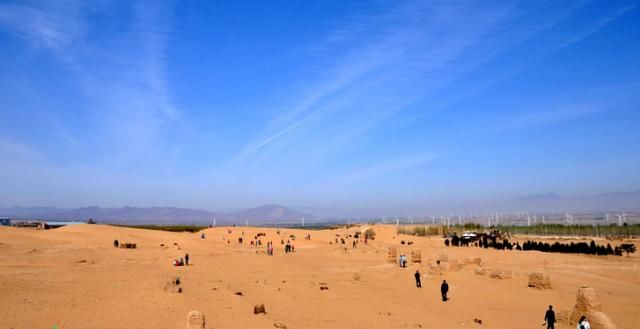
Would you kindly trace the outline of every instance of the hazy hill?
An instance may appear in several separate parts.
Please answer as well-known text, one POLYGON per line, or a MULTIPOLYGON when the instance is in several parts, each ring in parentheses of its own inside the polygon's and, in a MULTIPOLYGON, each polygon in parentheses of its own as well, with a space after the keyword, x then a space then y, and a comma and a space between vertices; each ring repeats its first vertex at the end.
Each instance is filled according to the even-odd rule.
POLYGON ((242 223, 246 220, 250 220, 253 224, 266 223, 289 222, 293 220, 299 220, 301 216, 312 217, 286 208, 278 205, 267 205, 233 213, 224 213, 184 208, 168 207, 126 207, 118 208, 84 207, 73 209, 64 209, 48 207, 22 207, 0 208, 0 217, 10 217, 16 219, 72 220, 85 221, 91 218, 99 222, 107 223, 164 224, 195 224, 206 225, 211 223, 215 217, 217 223, 221 224, 242 223))
POLYGON ((288 209, 279 205, 275 205, 265 205, 245 210, 231 214, 236 219, 255 221, 263 221, 268 223, 287 222, 299 222, 302 217, 310 218, 314 216, 306 214, 288 209))

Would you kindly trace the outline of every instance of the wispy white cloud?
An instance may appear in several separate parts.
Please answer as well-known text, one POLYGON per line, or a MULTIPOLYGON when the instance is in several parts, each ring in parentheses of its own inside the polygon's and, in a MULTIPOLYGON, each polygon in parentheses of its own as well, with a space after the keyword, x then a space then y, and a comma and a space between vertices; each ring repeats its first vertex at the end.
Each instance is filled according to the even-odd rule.
MULTIPOLYGON (((314 53, 310 55, 322 67, 317 73, 318 79, 302 88, 302 92, 289 110, 274 117, 264 132, 235 156, 232 162, 236 164, 246 162, 297 142, 306 135, 318 133, 348 122, 348 130, 340 131, 332 130, 324 145, 331 145, 326 152, 331 152, 365 133, 380 123, 386 118, 438 85, 442 78, 432 77, 425 82, 417 80, 442 70, 456 58, 480 41, 481 36, 489 32, 502 20, 508 17, 509 8, 494 8, 479 15, 461 6, 440 3, 427 5, 414 3, 380 15, 356 15, 347 19, 344 25, 338 24, 329 38, 325 49, 314 48, 314 53), (335 51, 336 43, 348 43, 342 51, 335 51)), ((315 153, 322 149, 314 148, 315 153)))
POLYGON ((437 160, 443 156, 441 155, 437 155, 416 155, 401 157, 383 161, 370 166, 358 169, 340 176, 336 180, 336 184, 347 185, 359 182, 364 182, 389 175, 406 170, 423 166, 437 160))
POLYGON ((490 130, 494 132, 506 132, 519 131, 531 127, 551 124, 579 118, 597 113, 606 110, 609 104, 601 103, 572 103, 570 104, 556 105, 551 109, 541 109, 533 111, 530 109, 519 114, 514 114, 498 118, 490 126, 490 130))
POLYGON ((566 3, 544 7, 549 13, 533 8, 537 15, 535 19, 521 21, 524 14, 530 14, 531 6, 522 3, 483 5, 464 2, 407 2, 393 8, 384 8, 378 13, 357 10, 354 15, 336 23, 323 46, 313 47, 308 59, 320 67, 301 85, 293 85, 291 89, 300 91, 286 96, 288 106, 276 105, 271 107, 289 109, 276 114, 260 133, 231 159, 226 166, 247 174, 257 170, 263 174, 268 169, 266 164, 290 161, 296 161, 302 174, 336 158, 380 127, 384 127, 385 122, 416 102, 432 98, 429 107, 417 112, 419 116, 456 98, 458 94, 471 93, 477 86, 469 86, 462 90, 439 97, 438 90, 464 77, 485 63, 534 35, 556 24, 584 2, 566 3))
MULTIPOLYGON (((167 75, 167 51, 173 18, 169 4, 153 1, 140 1, 133 4, 114 4, 109 1, 53 1, 43 0, 0 5, 0 27, 19 37, 37 49, 51 52, 61 65, 67 68, 90 102, 72 110, 92 118, 92 146, 110 150, 109 158, 122 165, 148 158, 167 146, 164 142, 171 127, 181 120, 180 114, 173 103, 167 75), (102 15, 107 18, 116 10, 129 10, 130 23, 107 29, 95 29, 93 18, 102 15)), ((85 133, 63 128, 66 140, 81 140, 77 133, 85 133)), ((56 120, 55 125, 63 124, 61 120, 56 120)))
POLYGON ((66 52, 76 43, 83 39, 87 29, 84 20, 84 11, 91 2, 85 1, 44 1, 28 1, 12 4, 8 3, 0 5, 0 25, 16 35, 22 38, 33 46, 50 49, 56 52, 61 56, 66 56, 66 52))

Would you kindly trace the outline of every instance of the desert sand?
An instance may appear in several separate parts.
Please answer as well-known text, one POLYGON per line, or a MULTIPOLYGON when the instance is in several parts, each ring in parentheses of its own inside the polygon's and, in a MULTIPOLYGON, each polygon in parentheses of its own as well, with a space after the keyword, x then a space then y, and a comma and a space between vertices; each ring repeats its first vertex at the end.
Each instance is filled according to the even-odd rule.
MULTIPOLYGON (((637 254, 630 257, 575 255, 481 249, 476 247, 445 247, 442 238, 396 236, 394 226, 375 225, 376 239, 353 249, 349 238, 346 245, 335 244, 335 236, 353 233, 361 228, 310 231, 287 229, 258 228, 242 227, 205 229, 206 239, 200 239, 200 233, 177 233, 98 225, 75 225, 47 231, 0 227, 0 328, 27 329, 41 328, 186 328, 187 313, 196 309, 205 315, 207 328, 400 328, 542 328, 544 313, 550 303, 559 312, 572 310, 579 286, 593 287, 606 314, 621 328, 634 328, 640 321, 640 261, 637 254), (398 255, 421 250, 422 264, 409 263, 407 269, 387 262, 389 246, 397 248, 398 255), (539 272, 550 277, 552 288, 539 290, 527 287, 530 272, 539 272), (287 254, 279 241, 295 234, 295 253, 287 254), (443 278, 450 284, 449 302, 441 302, 439 289, 443 278), (113 240, 137 243, 137 249, 113 248, 113 240), (261 247, 252 247, 249 243, 257 232, 266 233, 261 247), (185 255, 190 254, 190 266, 174 267, 172 261, 185 255), (497 270, 511 271, 511 277, 504 279, 490 278, 489 273, 497 270), (415 288, 414 274, 417 268, 422 274, 422 289, 415 288), (255 304, 265 304, 266 314, 253 315, 255 304), (266 241, 274 241, 274 256, 266 255, 266 241), (181 293, 176 293, 170 282, 176 278, 180 279, 181 293), (472 261, 480 257, 484 275, 477 274, 479 267, 472 261), (435 260, 443 255, 450 260, 435 267, 435 260), (401 245, 400 240, 413 241, 413 245, 401 245), (237 242, 244 231, 243 245, 237 242), (312 240, 303 239, 308 232, 312 240)), ((557 328, 575 328, 575 324, 558 323, 557 328)))

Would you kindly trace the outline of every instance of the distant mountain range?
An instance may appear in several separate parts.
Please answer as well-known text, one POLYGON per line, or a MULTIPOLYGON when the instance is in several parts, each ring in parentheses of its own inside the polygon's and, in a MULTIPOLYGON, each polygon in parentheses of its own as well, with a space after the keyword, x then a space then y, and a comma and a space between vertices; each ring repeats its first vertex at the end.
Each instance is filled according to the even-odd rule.
POLYGON ((282 206, 272 204, 230 213, 215 212, 193 209, 169 207, 128 207, 116 208, 84 207, 73 209, 64 209, 49 207, 22 207, 0 208, 0 217, 9 217, 15 219, 69 220, 85 221, 89 219, 93 219, 98 222, 105 223, 149 224, 193 224, 208 225, 215 219, 218 224, 244 224, 247 220, 255 224, 267 224, 299 222, 302 217, 313 219, 315 216, 291 210, 282 206))
POLYGON ((580 196, 562 196, 552 193, 525 196, 509 200, 485 203, 445 204, 432 204, 422 209, 398 208, 388 210, 380 209, 376 210, 375 206, 359 209, 346 209, 327 207, 297 207, 298 211, 289 209, 280 205, 271 204, 249 209, 224 212, 216 212, 184 208, 166 207, 129 207, 115 208, 85 207, 73 209, 64 209, 49 207, 22 207, 0 208, 0 217, 7 217, 18 219, 71 220, 86 221, 90 218, 103 223, 144 224, 188 224, 209 225, 215 217, 218 224, 244 224, 248 220, 252 225, 263 224, 298 224, 303 216, 308 223, 324 221, 328 218, 334 219, 360 217, 376 218, 384 216, 408 215, 423 216, 444 212, 450 214, 471 213, 476 212, 485 213, 500 212, 504 213, 527 212, 547 213, 582 212, 636 212, 640 212, 640 189, 632 191, 580 196))

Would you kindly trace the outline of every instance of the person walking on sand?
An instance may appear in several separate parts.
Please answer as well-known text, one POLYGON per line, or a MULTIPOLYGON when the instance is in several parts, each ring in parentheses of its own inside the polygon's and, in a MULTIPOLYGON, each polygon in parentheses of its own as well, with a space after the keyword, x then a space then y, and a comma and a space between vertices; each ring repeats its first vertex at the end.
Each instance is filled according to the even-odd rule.
POLYGON ((185 265, 188 266, 189 266, 189 254, 187 254, 189 253, 185 254, 185 265))
POLYGON ((577 329, 591 329, 590 326, 589 322, 587 320, 586 316, 581 316, 580 320, 578 322, 577 329))
POLYGON ((555 329, 555 321, 556 323, 555 313, 553 310, 553 306, 551 305, 549 305, 549 307, 545 314, 545 318, 544 319, 547 326, 547 329, 555 329))
POLYGON ((449 289, 448 282, 447 284, 446 280, 443 280, 441 287, 442 301, 447 301, 448 299, 447 294, 449 289))
POLYGON ((421 280, 420 275, 421 277, 419 270, 416 270, 415 274, 414 274, 416 282, 416 286, 417 288, 421 288, 421 280))

